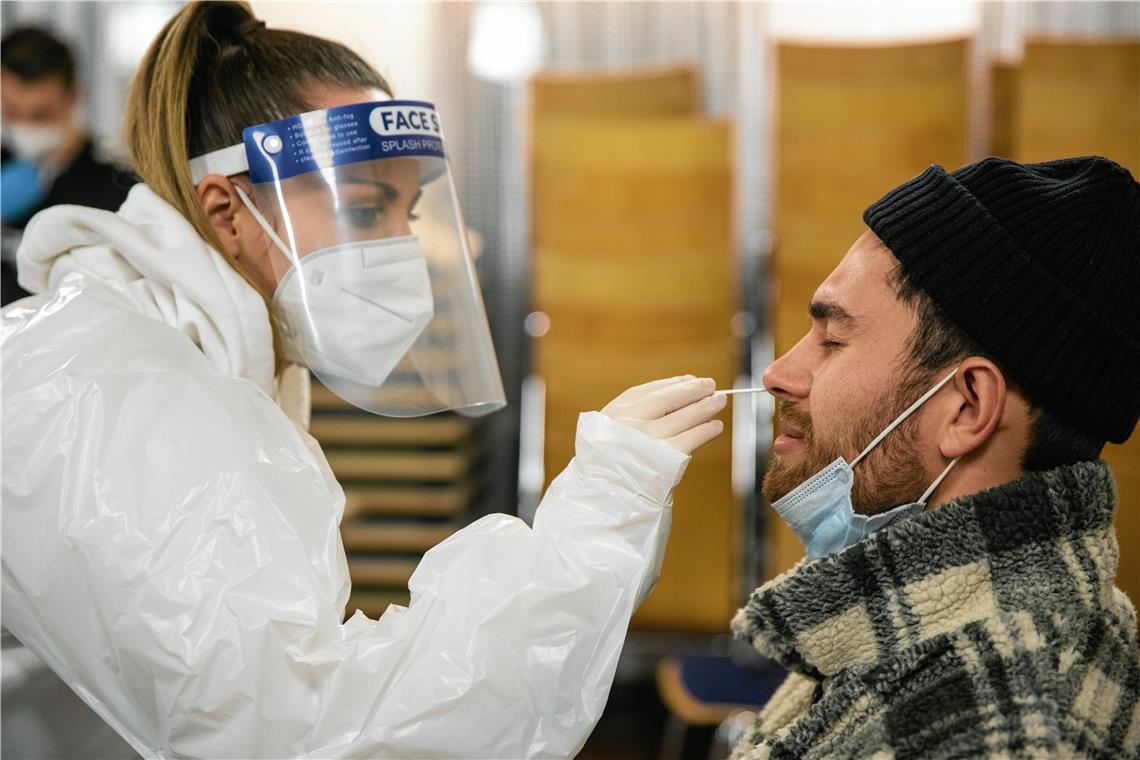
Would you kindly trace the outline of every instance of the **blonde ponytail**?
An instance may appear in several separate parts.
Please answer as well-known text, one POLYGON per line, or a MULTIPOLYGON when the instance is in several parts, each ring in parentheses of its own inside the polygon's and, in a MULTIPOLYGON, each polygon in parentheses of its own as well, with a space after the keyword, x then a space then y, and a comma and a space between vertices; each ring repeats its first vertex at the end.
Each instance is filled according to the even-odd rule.
MULTIPOLYGON (((125 140, 136 174, 160 197, 182 213, 206 242, 219 252, 256 289, 250 274, 226 252, 201 207, 189 168, 189 158, 240 143, 244 127, 311 110, 304 96, 309 87, 323 85, 392 92, 383 77, 355 53, 338 43, 293 31, 268 29, 256 18, 247 2, 192 2, 177 13, 152 42, 131 83, 124 123, 125 140)), ((275 355, 281 357, 279 336, 274 326, 275 355)))
MULTIPOLYGON (((199 61, 199 54, 210 34, 208 17, 217 6, 210 3, 192 3, 175 15, 152 43, 132 81, 124 121, 125 140, 136 174, 159 196, 183 213, 205 241, 224 254, 224 249, 201 209, 189 169, 189 95, 199 61)), ((246 2, 230 3, 232 15, 253 20, 254 16, 246 2)))

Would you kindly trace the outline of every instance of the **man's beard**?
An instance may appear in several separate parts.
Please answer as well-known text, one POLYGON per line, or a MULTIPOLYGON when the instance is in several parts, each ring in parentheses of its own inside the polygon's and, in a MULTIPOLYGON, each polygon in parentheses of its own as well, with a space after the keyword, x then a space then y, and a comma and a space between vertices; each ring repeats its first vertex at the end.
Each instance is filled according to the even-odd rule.
MULTIPOLYGON (((921 395, 926 378, 913 378, 894 391, 886 393, 869 407, 863 419, 852 422, 827 440, 816 440, 810 416, 777 399, 776 419, 787 421, 803 434, 803 460, 794 466, 773 454, 763 482, 763 495, 772 504, 842 455, 849 462, 921 395)), ((855 513, 875 514, 916 500, 928 484, 916 447, 918 411, 916 411, 880 442, 854 469, 852 503, 855 513)))

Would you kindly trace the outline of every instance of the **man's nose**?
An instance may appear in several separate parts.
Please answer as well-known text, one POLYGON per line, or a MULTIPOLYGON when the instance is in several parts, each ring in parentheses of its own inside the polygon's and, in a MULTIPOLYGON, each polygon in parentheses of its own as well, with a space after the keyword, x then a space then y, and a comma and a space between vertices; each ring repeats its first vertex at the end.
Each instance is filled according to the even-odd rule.
POLYGON ((811 381, 811 373, 798 360, 802 341, 782 355, 767 367, 762 376, 763 385, 773 396, 789 400, 806 398, 810 391, 811 381))

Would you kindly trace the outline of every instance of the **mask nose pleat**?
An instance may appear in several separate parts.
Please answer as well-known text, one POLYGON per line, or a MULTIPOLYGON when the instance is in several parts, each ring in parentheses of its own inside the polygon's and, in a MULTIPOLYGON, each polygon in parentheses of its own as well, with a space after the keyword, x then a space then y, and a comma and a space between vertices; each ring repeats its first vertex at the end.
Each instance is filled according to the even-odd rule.
POLYGON ((340 288, 343 293, 393 317, 399 319, 408 324, 412 324, 414 320, 392 309, 391 309, 376 301, 354 292, 346 288, 340 288))

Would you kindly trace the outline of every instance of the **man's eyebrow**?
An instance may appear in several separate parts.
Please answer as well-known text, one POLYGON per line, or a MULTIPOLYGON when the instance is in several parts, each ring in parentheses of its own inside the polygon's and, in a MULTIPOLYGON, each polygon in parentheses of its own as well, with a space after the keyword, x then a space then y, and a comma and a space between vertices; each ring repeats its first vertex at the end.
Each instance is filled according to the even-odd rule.
POLYGON ((849 327, 853 327, 858 324, 859 319, 834 302, 822 301, 812 301, 809 307, 809 313, 813 320, 826 321, 835 321, 849 327))

